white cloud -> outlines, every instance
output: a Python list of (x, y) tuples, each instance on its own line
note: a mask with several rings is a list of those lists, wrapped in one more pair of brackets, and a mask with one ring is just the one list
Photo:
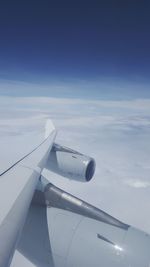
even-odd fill
[(126, 184), (132, 187), (139, 188), (145, 188), (150, 187), (150, 181), (146, 181), (136, 180), (128, 180), (127, 179)]

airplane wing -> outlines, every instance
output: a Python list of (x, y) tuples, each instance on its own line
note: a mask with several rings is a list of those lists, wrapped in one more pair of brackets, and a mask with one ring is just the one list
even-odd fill
[(52, 184), (41, 175), (43, 168), (47, 168), (54, 172), (71, 179), (82, 182), (88, 182), (92, 179), (95, 169), (95, 163), (94, 159), (78, 152), (55, 143), (56, 130), (49, 121), (46, 125), (46, 130), (43, 138), (35, 137), (27, 140), (32, 141), (32, 148), (25, 143), (23, 151), (19, 145), (20, 151), (15, 153), (15, 157), (12, 157), (11, 145), (13, 148), (13, 143), (8, 145), (6, 156), (11, 159), (6, 164), (2, 164), (0, 171), (0, 267), (9, 267), (16, 248), (36, 266), (41, 267), (97, 267), (101, 266), (110, 267), (150, 267), (150, 236), (147, 234), (120, 221), (101, 210), (64, 191)]
[[(5, 267), (10, 265), (12, 258), (24, 224), (28, 211), (29, 207), (37, 185), (41, 172), (44, 166), (55, 138), (56, 132), (53, 127), (49, 128), (49, 132), (47, 131), (39, 143), (36, 144), (30, 151), (29, 147), (27, 152), (21, 157), (19, 157), (13, 161), (7, 161), (8, 166), (1, 165), (0, 176), (0, 266)], [(11, 151), (11, 146), (7, 148), (7, 153), (9, 158), (9, 151)], [(1, 150), (1, 154), (3, 157), (3, 150)], [(48, 121), (46, 125), (50, 125)], [(32, 143), (36, 143), (34, 139)]]

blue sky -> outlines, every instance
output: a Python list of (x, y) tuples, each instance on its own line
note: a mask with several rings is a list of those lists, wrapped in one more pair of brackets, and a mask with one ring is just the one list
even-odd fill
[(1, 81), (0, 86), (1, 94), (5, 94), (3, 87), (4, 81), (20, 81), (32, 84), (39, 84), (43, 86), (43, 90), (39, 92), (33, 89), (29, 91), (21, 86), (19, 91), (14, 91), (14, 86), (12, 86), (14, 93), (19, 95), (24, 94), (31, 95), (36, 94), (53, 96), (56, 91), (44, 88), (50, 85), (60, 86), (60, 90), (56, 94), (68, 96), (61, 88), (70, 86), (68, 97), (71, 95), (82, 97), (88, 96), (97, 98), (104, 97), (114, 98), (119, 96), (123, 98), (134, 97), (146, 97), (150, 97), (149, 88), (150, 80), (149, 76), (150, 68), (150, 33), (149, 29), (150, 25), (150, 3), (147, 1), (63, 1), (36, 1), (14, 2), (9, 3), (5, 2), (1, 3), (0, 14), (0, 77)]

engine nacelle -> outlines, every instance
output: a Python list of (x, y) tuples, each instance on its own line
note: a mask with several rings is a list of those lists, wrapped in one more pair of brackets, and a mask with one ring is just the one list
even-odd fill
[(82, 154), (78, 152), (65, 147), (63, 147), (57, 144), (54, 144), (48, 159), (46, 168), (58, 174), (71, 179), (83, 181), (82, 182), (90, 181), (92, 178), (94, 174), (95, 170), (95, 160), (92, 158)]

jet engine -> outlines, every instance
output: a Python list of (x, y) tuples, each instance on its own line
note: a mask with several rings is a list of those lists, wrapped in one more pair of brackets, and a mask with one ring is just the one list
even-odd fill
[(51, 151), (48, 159), (46, 168), (56, 173), (65, 177), (79, 181), (85, 182), (91, 180), (94, 174), (95, 170), (95, 161), (94, 159), (90, 157), (68, 148), (61, 146), (57, 144), (54, 144)]

